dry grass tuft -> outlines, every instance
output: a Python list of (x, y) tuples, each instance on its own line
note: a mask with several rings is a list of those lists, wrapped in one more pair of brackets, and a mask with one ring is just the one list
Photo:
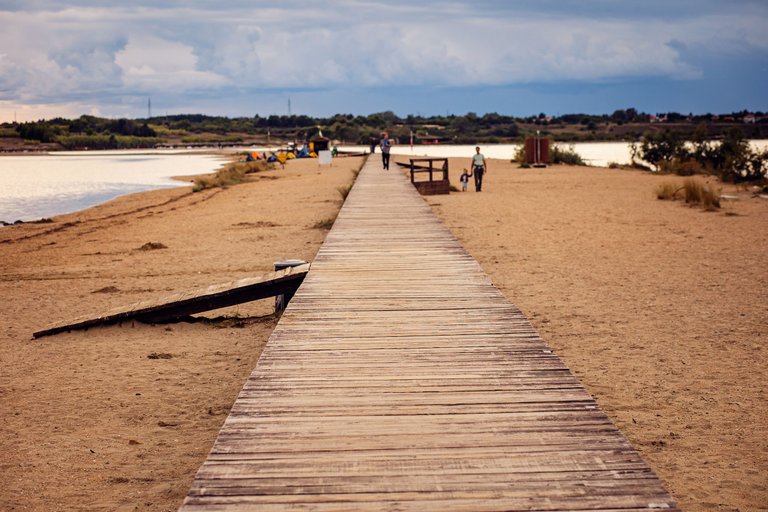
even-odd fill
[(701, 182), (695, 179), (685, 179), (683, 186), (685, 197), (685, 202), (692, 206), (699, 205), (708, 211), (713, 211), (720, 208), (720, 191), (715, 189), (709, 185)]
[(337, 187), (337, 189), (336, 189), (342, 198), (342, 200), (346, 200), (347, 197), (353, 185), (352, 183), (347, 185)]
[(667, 182), (663, 182), (658, 185), (656, 189), (656, 193), (657, 199), (662, 200), (673, 200), (678, 199), (683, 188), (673, 183)]
[(684, 181), (682, 186), (668, 182), (663, 182), (658, 185), (656, 189), (656, 195), (659, 200), (674, 200), (682, 198), (685, 202), (691, 206), (700, 206), (709, 211), (713, 211), (720, 208), (720, 190), (716, 189), (711, 186), (696, 179), (690, 178)]
[(330, 230), (332, 227), (335, 221), (335, 219), (324, 219), (315, 223), (312, 227), (313, 229)]
[(262, 172), (269, 169), (269, 164), (263, 161), (254, 161), (252, 162), (235, 162), (228, 164), (212, 175), (200, 177), (194, 180), (193, 192), (197, 192), (206, 189), (218, 187), (224, 188), (247, 181), (247, 175)]

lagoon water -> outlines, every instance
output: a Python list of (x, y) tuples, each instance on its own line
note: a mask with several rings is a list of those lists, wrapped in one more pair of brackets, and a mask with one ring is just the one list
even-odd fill
[[(630, 164), (631, 156), (629, 144), (621, 142), (608, 142), (606, 143), (582, 143), (574, 144), (560, 143), (559, 146), (566, 148), (572, 147), (584, 159), (587, 164), (595, 166), (607, 166), (611, 162), (622, 164)], [(412, 148), (408, 145), (394, 145), (391, 150), (392, 154), (398, 156), (421, 157), (427, 156), (434, 157), (465, 157), (469, 160), (475, 152), (475, 145), (416, 145)], [(508, 160), (512, 159), (519, 148), (519, 144), (481, 144), (481, 151), (487, 158)], [(368, 151), (368, 146), (344, 146), (339, 149), (350, 151)]]
[[(612, 162), (623, 165), (631, 163), (631, 157), (630, 144), (625, 142), (588, 142), (586, 143), (558, 143), (557, 145), (563, 148), (572, 148), (588, 165), (606, 167)], [(435, 157), (466, 157), (468, 161), (475, 152), (475, 145), (414, 145), (412, 149), (408, 144), (393, 146), (391, 150), (392, 155), (420, 157), (426, 156)], [(481, 144), (481, 151), (487, 158), (511, 160), (519, 147), (518, 144)], [(752, 140), (751, 144), (754, 149), (763, 151), (768, 149), (768, 140)], [(368, 151), (368, 146), (346, 146), (339, 149), (358, 151)]]
[(10, 222), (18, 220), (29, 221), (84, 209), (125, 194), (161, 188), (188, 186), (185, 182), (171, 179), (171, 177), (206, 173), (215, 170), (222, 162), (221, 158), (210, 155), (169, 152), (92, 151), (88, 152), (65, 152), (42, 155), (0, 156), (0, 220)]

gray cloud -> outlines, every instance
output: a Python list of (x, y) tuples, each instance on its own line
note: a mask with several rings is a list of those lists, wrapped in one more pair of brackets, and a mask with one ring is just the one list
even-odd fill
[(53, 103), (93, 98), (94, 104), (134, 95), (203, 93), (212, 95), (243, 91), (394, 86), (500, 86), (568, 81), (596, 83), (642, 77), (697, 81), (706, 72), (696, 54), (768, 54), (768, 34), (764, 29), (768, 11), (764, 1), (740, 0), (725, 3), (713, 0), (622, 2), (604, 0), (524, 2), (520, 0), (435, 2), (334, 0), (309, 6), (300, 1), (269, 2), (234, 0), (223, 10), (220, 3), (208, 1), (155, 1), (121, 2), (74, 0), (64, 2), (42, 1), (0, 1), (0, 102)]

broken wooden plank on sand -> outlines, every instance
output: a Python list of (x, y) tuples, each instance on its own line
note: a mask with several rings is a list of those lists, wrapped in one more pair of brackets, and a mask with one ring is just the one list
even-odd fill
[(154, 323), (168, 321), (203, 312), (261, 299), (295, 291), (309, 271), (310, 263), (284, 269), (234, 281), (210, 286), (204, 289), (174, 295), (151, 301), (142, 301), (126, 306), (115, 308), (99, 316), (93, 317), (82, 317), (72, 320), (51, 325), (46, 328), (33, 333), (34, 338), (101, 325), (113, 324), (128, 320), (137, 320), (147, 323)]

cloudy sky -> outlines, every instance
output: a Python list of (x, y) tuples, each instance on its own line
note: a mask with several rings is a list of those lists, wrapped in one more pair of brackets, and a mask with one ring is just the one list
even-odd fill
[(768, 111), (768, 0), (455, 0), (320, 1), (172, 0), (103, 1), (87, 0), (0, 0), (0, 122), (86, 114), (134, 118), (147, 116), (147, 98), (151, 98), (153, 114), (205, 113), (232, 116), (283, 114), (291, 113), (318, 116), (340, 113), (367, 114), (391, 109), (399, 115), (496, 112), (513, 115), (585, 113), (608, 113), (631, 106), (645, 112), (730, 112), (744, 109)]

